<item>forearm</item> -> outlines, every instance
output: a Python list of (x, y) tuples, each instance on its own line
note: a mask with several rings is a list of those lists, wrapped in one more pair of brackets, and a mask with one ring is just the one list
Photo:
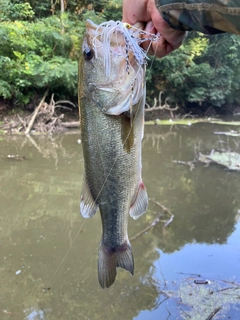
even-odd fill
[(194, 1), (188, 0), (183, 1), (179, 0), (156, 0), (157, 7), (163, 18), (174, 28), (180, 30), (194, 30), (202, 32), (206, 34), (214, 34), (224, 32), (240, 34), (240, 0), (221, 1), (221, 0), (207, 0), (202, 1), (198, 0)]

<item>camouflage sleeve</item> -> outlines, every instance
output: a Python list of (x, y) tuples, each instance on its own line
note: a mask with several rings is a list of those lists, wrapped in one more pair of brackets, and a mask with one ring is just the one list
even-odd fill
[(174, 28), (181, 30), (186, 30), (190, 31), (193, 30), (202, 32), (206, 34), (215, 34), (223, 32), (227, 32), (236, 34), (240, 34), (240, 0), (185, 0), (156, 0), (157, 7), (164, 19)]

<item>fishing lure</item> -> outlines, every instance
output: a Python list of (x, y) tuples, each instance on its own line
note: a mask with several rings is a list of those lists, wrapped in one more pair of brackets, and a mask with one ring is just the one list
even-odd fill
[[(110, 76), (111, 67), (110, 69), (111, 63), (110, 62), (111, 56), (120, 56), (125, 58), (126, 62), (126, 71), (128, 72), (130, 67), (129, 56), (130, 51), (135, 57), (137, 62), (140, 66), (146, 65), (148, 60), (147, 53), (149, 53), (140, 46), (144, 42), (149, 41), (151, 42), (160, 40), (159, 36), (149, 33), (127, 23), (124, 23), (120, 21), (110, 21), (101, 23), (96, 30), (96, 33), (93, 39), (94, 51), (97, 58), (99, 48), (97, 44), (100, 41), (102, 45), (101, 49), (104, 49), (104, 64), (106, 76)], [(118, 50), (114, 51), (111, 50), (111, 42), (114, 35), (116, 43), (119, 42)], [(121, 34), (124, 40), (124, 46), (122, 46), (122, 39), (118, 39), (118, 34)], [(143, 38), (143, 35), (148, 37)]]

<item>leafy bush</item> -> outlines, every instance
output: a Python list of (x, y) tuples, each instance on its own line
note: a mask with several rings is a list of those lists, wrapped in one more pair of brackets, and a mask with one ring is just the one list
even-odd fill
[(19, 4), (17, 0), (15, 3), (13, 3), (7, 0), (0, 0), (2, 1), (0, 5), (0, 21), (7, 21), (24, 20), (28, 20), (33, 18), (35, 14), (29, 2), (25, 2), (21, 3), (21, 0)]
[(191, 104), (220, 106), (231, 103), (240, 104), (240, 58), (239, 54), (240, 46), (240, 36), (230, 35), (205, 36), (201, 34), (196, 33), (191, 35), (181, 48), (166, 57), (162, 59), (154, 59), (148, 64), (153, 66), (149, 67), (147, 72), (148, 88), (148, 96), (157, 96), (159, 91), (164, 91), (166, 97), (170, 98), (171, 102), (183, 105), (189, 105)]
[(116, 0), (110, 0), (112, 1), (108, 1), (108, 3), (104, 8), (103, 12), (103, 16), (104, 20), (112, 20), (117, 21), (117, 20), (121, 21), (122, 19), (122, 4), (120, 1)]
[(64, 20), (65, 33), (61, 34), (60, 19), (56, 16), (40, 20), (33, 23), (24, 21), (6, 22), (2, 22), (0, 26), (0, 40), (2, 44), (0, 48), (0, 68), (1, 72), (0, 77), (1, 85), (0, 96), (13, 99), (17, 104), (27, 104), (37, 91), (48, 87), (58, 96), (65, 94), (65, 98), (70, 97), (76, 100), (77, 94), (77, 59), (78, 55), (80, 38), (84, 29), (84, 23), (79, 21), (73, 30), (73, 24), (66, 16)]

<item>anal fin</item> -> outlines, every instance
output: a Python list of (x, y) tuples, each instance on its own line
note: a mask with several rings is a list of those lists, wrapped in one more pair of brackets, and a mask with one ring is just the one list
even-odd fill
[(93, 217), (96, 212), (98, 208), (98, 206), (93, 198), (87, 181), (86, 176), (85, 176), (83, 180), (83, 184), (82, 189), (80, 201), (80, 211), (81, 215), (85, 218), (89, 218)]
[(142, 181), (141, 180), (137, 194), (131, 206), (130, 211), (129, 213), (132, 218), (136, 220), (138, 218), (147, 211), (148, 205), (148, 197), (146, 189)]

